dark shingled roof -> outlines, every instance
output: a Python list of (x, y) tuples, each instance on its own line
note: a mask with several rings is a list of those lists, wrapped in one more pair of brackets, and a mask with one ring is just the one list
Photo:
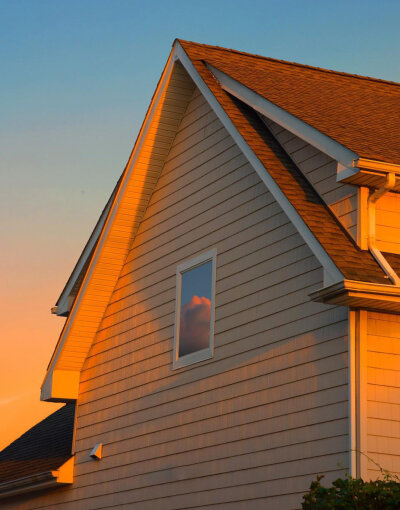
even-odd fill
[[(206, 63), (210, 63), (258, 92), (263, 91), (262, 85), (267, 78), (260, 67), (264, 67), (272, 72), (276, 61), (229, 50), (178, 40), (198, 72), (227, 114), (238, 131), (270, 174), (338, 268), (347, 279), (359, 281), (383, 284), (389, 283), (383, 271), (368, 251), (359, 248), (334, 216), (318, 194), (285, 152), (256, 113), (249, 107), (224, 91), (207, 67)], [(375, 82), (384, 87), (391, 86), (400, 91), (400, 87), (377, 80), (330, 72), (295, 64), (286, 63), (288, 68), (297, 76), (297, 69), (318, 74), (341, 82), (343, 77), (363, 83)], [(397, 273), (400, 269), (400, 255), (391, 254), (386, 256)], [(314, 110), (319, 110), (320, 104), (314, 104)], [(372, 125), (371, 132), (375, 131), (375, 124)], [(268, 94), (264, 91), (263, 96), (268, 98)], [(254, 81), (250, 79), (254, 74)], [(321, 120), (324, 115), (321, 111)]]
[(64, 406), (37, 424), (0, 452), (0, 483), (48, 471), (56, 470), (71, 457), (72, 442), (74, 422), (75, 404), (71, 403)]

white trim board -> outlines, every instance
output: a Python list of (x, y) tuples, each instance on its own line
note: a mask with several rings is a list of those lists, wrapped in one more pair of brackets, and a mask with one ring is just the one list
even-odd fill
[(218, 81), (223, 89), (243, 102), (255, 110), (318, 149), (340, 163), (345, 167), (352, 167), (354, 159), (358, 158), (357, 154), (347, 148), (315, 128), (311, 126), (255, 92), (208, 63), (207, 66)]
[[(172, 370), (180, 368), (212, 358), (214, 353), (214, 334), (215, 310), (216, 267), (217, 249), (215, 248), (207, 252), (201, 254), (184, 262), (177, 266), (176, 273), (176, 290), (175, 313), (174, 334), (173, 357)], [(201, 350), (195, 351), (189, 354), (179, 357), (179, 336), (181, 305), (182, 277), (182, 273), (188, 271), (197, 267), (206, 262), (212, 262), (211, 281), (211, 296), (209, 346)]]
[(177, 40), (174, 49), (177, 57), (209, 104), (252, 166), (280, 206), (292, 222), (313, 253), (324, 268), (324, 285), (340, 281), (344, 278), (342, 274), (296, 210), (281, 190), (275, 181), (233, 124), (229, 117), (211, 91), (198, 73), (191, 61), (182, 47)]
[(349, 431), (349, 474), (355, 478), (357, 477), (357, 372), (357, 326), (358, 312), (349, 309), (348, 318), (348, 370), (349, 376), (348, 391)]
[(112, 204), (112, 203), (117, 190), (115, 188), (100, 216), (91, 235), (80, 256), (69, 278), (56, 303), (56, 313), (58, 316), (62, 316), (70, 312), (72, 305), (70, 297), (71, 292), (89, 258), (96, 243), (99, 238)]

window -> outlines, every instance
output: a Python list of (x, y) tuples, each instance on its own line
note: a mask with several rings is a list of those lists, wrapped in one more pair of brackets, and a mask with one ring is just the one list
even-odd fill
[(176, 291), (175, 335), (173, 368), (178, 368), (213, 357), (213, 349), (214, 311), (216, 250), (214, 250), (203, 254), (178, 266), (177, 270)]

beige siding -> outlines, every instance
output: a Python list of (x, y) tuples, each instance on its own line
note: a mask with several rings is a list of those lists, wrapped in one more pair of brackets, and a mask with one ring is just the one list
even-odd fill
[[(367, 341), (367, 439), (368, 455), (383, 468), (400, 475), (400, 317), (395, 315), (368, 312)], [(374, 478), (379, 475), (379, 468), (372, 462), (368, 462), (368, 476)]]
[(376, 211), (376, 229), (377, 247), (384, 252), (400, 253), (400, 194), (396, 193), (388, 193), (378, 201)]
[(282, 146), (323, 199), (327, 203), (343, 225), (355, 240), (357, 239), (357, 207), (358, 202), (357, 193), (357, 187), (336, 182), (337, 168), (337, 162), (317, 149), (272, 121), (264, 117), (264, 119), (267, 125)]
[[(338, 464), (348, 467), (347, 310), (311, 302), (307, 294), (322, 286), (322, 268), (199, 93), (195, 93), (188, 107), (115, 288), (83, 369), (78, 410), (75, 477), (74, 487), (51, 496), (52, 507), (79, 510), (118, 508), (162, 510), (215, 507), (228, 509), (297, 508), (315, 473), (326, 473), (328, 481), (341, 473)], [(176, 265), (216, 246), (217, 250), (215, 353), (213, 359), (175, 371), (171, 371), (174, 325)], [(104, 444), (102, 461), (95, 462), (89, 458), (89, 451), (97, 441)], [(29, 508), (45, 508), (46, 500), (39, 497), (29, 502)]]

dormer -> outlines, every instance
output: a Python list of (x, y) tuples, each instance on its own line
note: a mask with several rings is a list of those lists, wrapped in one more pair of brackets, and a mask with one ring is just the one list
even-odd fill
[(400, 281), (381, 251), (400, 254), (400, 148), (396, 134), (400, 112), (400, 87), (394, 83), (265, 58), (261, 66), (255, 57), (247, 57), (248, 65), (257, 67), (257, 73), (244, 73), (240, 67), (227, 64), (217, 55), (207, 61), (207, 66), (223, 89), (256, 111), (283, 148), (340, 222), (361, 250), (369, 250), (392, 283), (399, 285)]

